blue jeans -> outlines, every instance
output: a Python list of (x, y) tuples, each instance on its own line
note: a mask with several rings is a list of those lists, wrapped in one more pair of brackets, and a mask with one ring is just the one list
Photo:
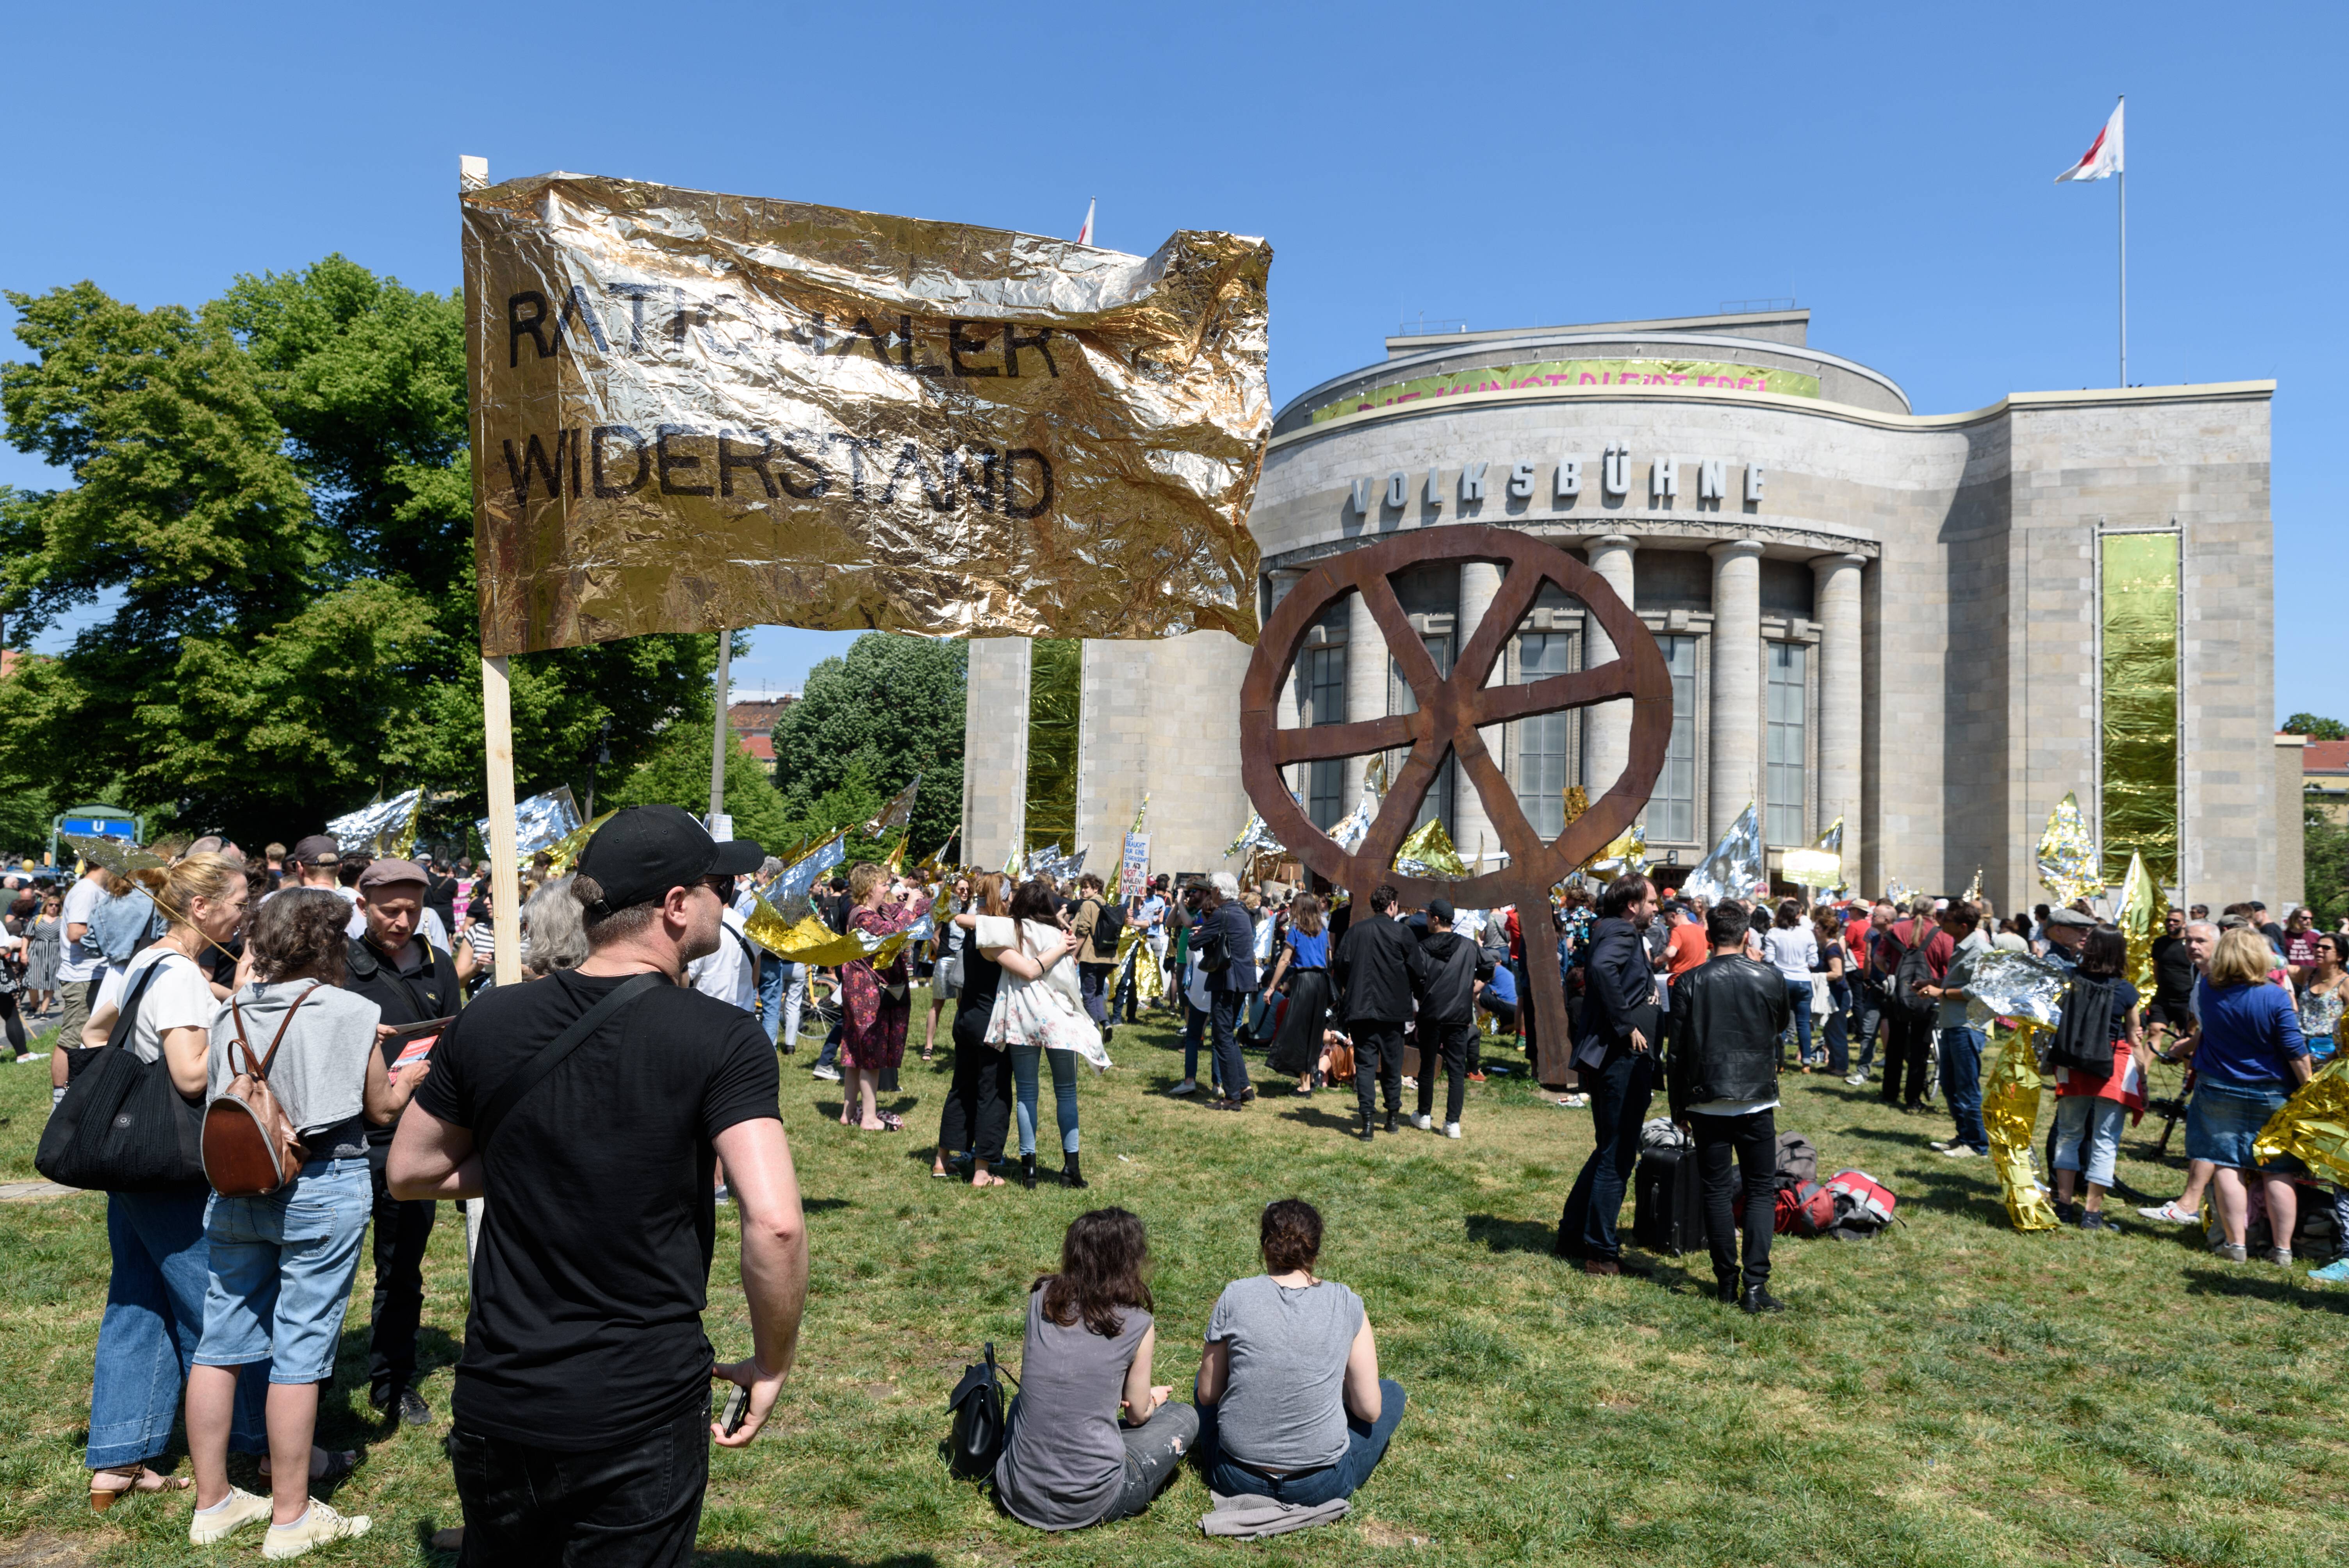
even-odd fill
[(1248, 1088), (1248, 1077), (1236, 1029), (1247, 995), (1238, 992), (1217, 990), (1211, 993), (1212, 1010), (1211, 1018), (1216, 1066), (1224, 1096), (1230, 1099), (1241, 1097)]
[(784, 992), (791, 965), (769, 955), (760, 959), (758, 986), (759, 1011), (763, 1031), (771, 1041), (778, 1037), (783, 1018)]
[(1219, 1452), (1216, 1405), (1198, 1403), (1199, 1430), (1196, 1449), (1210, 1490), (1222, 1495), (1263, 1495), (1283, 1503), (1309, 1507), (1349, 1497), (1364, 1483), (1381, 1459), (1407, 1404), (1403, 1389), (1393, 1379), (1380, 1378), (1381, 1413), (1376, 1422), (1363, 1422), (1347, 1414), (1348, 1442), (1345, 1455), (1332, 1465), (1278, 1478), (1268, 1477), (1238, 1463)]
[[(1208, 1015), (1191, 1006), (1186, 999), (1183, 1004), (1185, 1015), (1185, 1022), (1183, 1038), (1185, 1056), (1184, 1079), (1195, 1083), (1197, 1062)], [(1211, 1052), (1210, 1058), (1211, 1077), (1214, 1069), (1214, 1058)]]
[[(167, 1447), (182, 1402), (186, 1376), (200, 1346), (210, 1262), (204, 1215), (210, 1193), (200, 1189), (185, 1191), (111, 1193), (107, 1199), (107, 1225), (111, 1260), (105, 1310), (98, 1336), (86, 1465), (92, 1470), (129, 1465), (159, 1456)], [(264, 1415), (268, 1367), (258, 1364), (239, 1379), (231, 1444), (239, 1452), (267, 1453)]]
[(1070, 1050), (1045, 1050), (1038, 1046), (1014, 1044), (1009, 1047), (1015, 1077), (1017, 1116), (1020, 1155), (1029, 1156), (1036, 1151), (1039, 1103), (1039, 1055), (1049, 1057), (1055, 1092), (1056, 1114), (1064, 1154), (1079, 1152), (1076, 1053)]
[(296, 1384), (326, 1381), (333, 1373), (338, 1340), (373, 1203), (367, 1161), (363, 1158), (310, 1161), (297, 1178), (275, 1193), (259, 1197), (213, 1198), (206, 1212), (211, 1260), (202, 1337), (194, 1359), (199, 1366), (236, 1367), (268, 1360), (272, 1383)]
[(1652, 1098), (1655, 1063), (1651, 1053), (1634, 1053), (1627, 1048), (1619, 1050), (1599, 1069), (1581, 1068), (1580, 1085), (1589, 1093), (1596, 1145), (1578, 1176), (1562, 1213), (1557, 1249), (1561, 1254), (1613, 1262), (1620, 1256), (1617, 1230), (1623, 1201), (1640, 1150), (1640, 1130)]
[(1785, 979), (1785, 986), (1791, 1011), (1789, 1033), (1796, 1038), (1798, 1048), (1797, 1062), (1804, 1065), (1811, 1063), (1811, 985), (1807, 980)]
[(1852, 1006), (1849, 1025), (1850, 1035), (1858, 1041), (1860, 1049), (1849, 1070), (1865, 1076), (1876, 1059), (1879, 1037), (1889, 1027), (1889, 1021), (1885, 1013), (1885, 997), (1877, 985), (1863, 980), (1852, 985)]
[(2109, 1189), (2113, 1183), (2118, 1147), (2127, 1111), (2125, 1104), (2097, 1096), (2081, 1095), (2058, 1098), (2056, 1105), (2056, 1141), (2053, 1161), (2054, 1170), (2083, 1171), (2082, 1153), (2085, 1145), (2085, 1179), (2091, 1184)]
[(1830, 1074), (1844, 1075), (1849, 1071), (1847, 1028), (1847, 1016), (1850, 1001), (1849, 989), (1844, 981), (1831, 981), (1829, 985), (1830, 1009), (1821, 1022), (1826, 1067)]
[(1969, 1026), (1942, 1028), (1940, 1032), (1940, 1085), (1954, 1120), (1957, 1142), (1986, 1154), (1989, 1147), (1982, 1115), (1981, 1069), (1983, 1037), (1981, 1032)]

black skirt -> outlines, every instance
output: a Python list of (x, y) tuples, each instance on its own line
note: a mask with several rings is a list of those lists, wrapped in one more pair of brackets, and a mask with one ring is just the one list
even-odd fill
[(1280, 1029), (1267, 1055), (1271, 1070), (1291, 1078), (1304, 1074), (1318, 1063), (1331, 994), (1330, 981), (1325, 969), (1291, 970), (1288, 976), (1288, 1006)]

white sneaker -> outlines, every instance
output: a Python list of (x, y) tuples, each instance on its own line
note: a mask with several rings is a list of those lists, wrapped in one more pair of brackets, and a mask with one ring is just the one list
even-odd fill
[(324, 1501), (313, 1498), (305, 1515), (292, 1525), (271, 1525), (264, 1541), (263, 1554), (265, 1559), (277, 1560), (300, 1556), (316, 1546), (337, 1540), (363, 1536), (368, 1532), (372, 1521), (366, 1515), (343, 1516)]
[(1940, 1150), (1946, 1158), (1961, 1159), (1981, 1157), (1979, 1151), (1967, 1145), (1961, 1144), (1954, 1144)]
[(1417, 1086), (1417, 1080), (1415, 1077), (1407, 1075), (1401, 1079), (1402, 1088), (1415, 1089)]
[(211, 1511), (197, 1510), (192, 1515), (188, 1536), (192, 1545), (207, 1545), (218, 1542), (247, 1524), (268, 1520), (272, 1511), (272, 1499), (233, 1487), (229, 1499)]
[(2193, 1224), (2200, 1222), (2198, 1214), (2186, 1212), (2177, 1208), (2174, 1201), (2156, 1207), (2139, 1207), (2137, 1212), (2143, 1217), (2153, 1221), (2181, 1224)]
[(1865, 1086), (1868, 1080), (1867, 1075), (1863, 1073), (1853, 1073), (1846, 1077), (1845, 1081), (1849, 1086)]
[(1197, 1090), (1197, 1086), (1195, 1080), (1187, 1078), (1165, 1091), (1171, 1096), (1179, 1097), (1195, 1094)]
[(838, 1070), (832, 1068), (818, 1066), (812, 1070), (812, 1077), (818, 1079), (834, 1082), (842, 1081), (842, 1076)]
[(1444, 1134), (1447, 1139), (1459, 1140), (1463, 1136), (1459, 1122), (1446, 1122), (1444, 1127)]
[(1423, 1130), (1432, 1130), (1434, 1126), (1431, 1116), (1423, 1114), (1413, 1117), (1413, 1125), (1417, 1129)]

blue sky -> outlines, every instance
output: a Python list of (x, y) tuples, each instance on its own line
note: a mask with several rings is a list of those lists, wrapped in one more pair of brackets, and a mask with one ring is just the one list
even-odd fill
[[(2116, 376), (2113, 184), (2054, 186), (2122, 92), (2129, 94), (2131, 381), (2273, 378), (2279, 710), (2349, 711), (2327, 677), (2337, 462), (2349, 394), (2343, 342), (2344, 125), (2334, 105), (2349, 9), (2329, 6), (1427, 5), (713, 5), (26, 6), (9, 21), (12, 156), (0, 172), (0, 284), (31, 292), (87, 277), (141, 304), (209, 298), (239, 272), (295, 268), (336, 250), (419, 287), (457, 285), (456, 156), (486, 155), (495, 179), (560, 168), (1071, 235), (1097, 195), (1099, 243), (1147, 252), (1178, 226), (1261, 233), (1274, 243), (1272, 382), (1277, 399), (1381, 355), (1380, 338), (1420, 314), (1479, 327), (1706, 313), (1731, 300), (1794, 296), (1813, 310), (1813, 343), (1893, 375), (1924, 412), (1974, 408), (2013, 390), (2111, 385)], [(765, 629), (737, 689), (786, 689), (846, 637)], [(4, 451), (0, 482), (54, 482), (32, 459)]]

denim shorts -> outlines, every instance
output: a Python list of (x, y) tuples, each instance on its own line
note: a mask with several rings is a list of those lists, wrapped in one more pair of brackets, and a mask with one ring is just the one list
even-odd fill
[(295, 1181), (268, 1197), (212, 1198), (207, 1207), (209, 1268), (202, 1335), (194, 1360), (197, 1365), (232, 1367), (269, 1360), (273, 1384), (312, 1383), (329, 1378), (373, 1202), (367, 1161), (364, 1157), (309, 1161)]
[(2208, 1161), (2218, 1166), (2247, 1171), (2258, 1168), (2252, 1148), (2257, 1134), (2289, 1096), (2282, 1082), (2238, 1084), (2207, 1078), (2197, 1084), (2189, 1109), (2186, 1147), (2188, 1159)]

